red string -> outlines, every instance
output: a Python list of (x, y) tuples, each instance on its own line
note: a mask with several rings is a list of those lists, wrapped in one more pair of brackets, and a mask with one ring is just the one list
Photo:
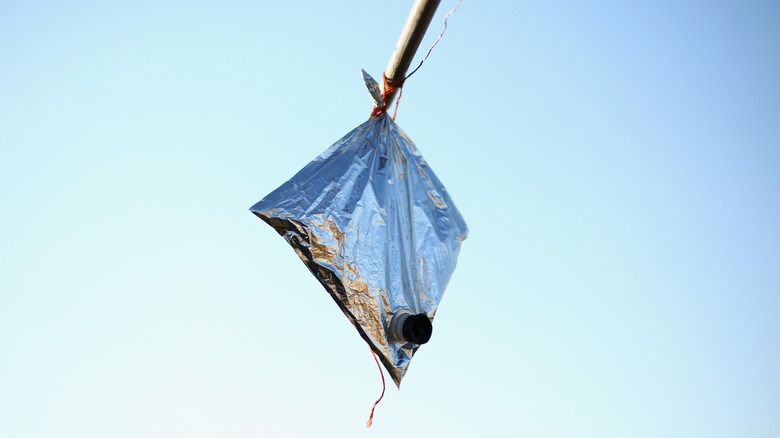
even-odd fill
[(402, 96), (403, 89), (402, 86), (399, 90), (399, 95), (395, 103), (395, 107), (394, 112), (392, 118), (392, 120), (395, 120), (399, 104)]
[(370, 428), (372, 425), (374, 412), (376, 405), (380, 402), (383, 397), (385, 390), (385, 380), (383, 372), (380, 363), (376, 354), (371, 349), (372, 355), (373, 355), (379, 369), (382, 380), (383, 387), (382, 392), (378, 399), (375, 401), (373, 406), (371, 410), (370, 416), (366, 424), (366, 427)]
[[(402, 89), (403, 81), (397, 86), (393, 86), (389, 84), (385, 75), (383, 73), (383, 81), (384, 85), (383, 87), (384, 91), (382, 92), (381, 97), (384, 103), (383, 106), (376, 106), (372, 111), (370, 118), (372, 118), (378, 114), (385, 113), (387, 109), (387, 105), (385, 101), (386, 96), (398, 89)], [(395, 120), (395, 114), (392, 119)], [(396, 112), (397, 110), (397, 102), (396, 104)]]

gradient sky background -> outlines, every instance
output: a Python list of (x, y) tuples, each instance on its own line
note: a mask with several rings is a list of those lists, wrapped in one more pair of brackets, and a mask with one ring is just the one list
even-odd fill
[[(335, 141), (367, 119), (373, 105), (360, 77), (361, 68), (380, 78), (412, 2), (139, 1), (129, 2), (1, 2), (0, 14), (0, 437), (214, 437), (415, 436), (624, 437), (780, 437), (780, 3), (769, 1), (466, 1), (450, 19), (448, 31), (422, 69), (406, 83), (397, 120), (447, 187), (471, 230), (438, 313), (433, 338), (415, 357), (399, 392), (390, 385), (370, 431), (363, 426), (382, 385), (369, 348), (282, 238), (247, 210)], [(422, 47), (428, 49), (454, 1), (443, 1)]]

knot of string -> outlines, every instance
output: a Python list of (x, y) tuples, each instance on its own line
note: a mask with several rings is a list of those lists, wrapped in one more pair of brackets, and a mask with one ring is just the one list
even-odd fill
[[(382, 101), (384, 102), (383, 106), (376, 106), (372, 111), (370, 118), (372, 118), (377, 115), (386, 112), (387, 108), (386, 97), (395, 91), (399, 89), (402, 94), (403, 80), (400, 85), (394, 86), (390, 85), (386, 77), (383, 73), (383, 91), (381, 95)], [(397, 111), (398, 105), (398, 101), (400, 101), (400, 93), (399, 98), (396, 102), (395, 110), (392, 118), (394, 121)]]

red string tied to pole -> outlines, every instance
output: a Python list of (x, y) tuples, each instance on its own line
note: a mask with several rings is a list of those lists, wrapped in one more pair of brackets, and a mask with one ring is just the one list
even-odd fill
[[(385, 101), (386, 97), (392, 93), (397, 90), (402, 90), (403, 84), (403, 80), (400, 85), (394, 86), (389, 84), (387, 77), (383, 74), (383, 91), (381, 95), (383, 102), (385, 102), (383, 106), (375, 106), (372, 111), (370, 117), (371, 118), (379, 114), (386, 112), (387, 108), (387, 102)], [(392, 118), (394, 121), (397, 111), (398, 105), (398, 101), (400, 101), (400, 95), (399, 98), (396, 102), (395, 110)]]

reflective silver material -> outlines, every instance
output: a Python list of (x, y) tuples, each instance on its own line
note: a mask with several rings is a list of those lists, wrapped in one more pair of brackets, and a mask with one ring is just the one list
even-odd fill
[(384, 100), (381, 96), (381, 91), (379, 86), (375, 80), (364, 70), (362, 70), (362, 75), (365, 84), (374, 102), (375, 107), (380, 107), (384, 105)]
[[(394, 314), (403, 312), (424, 313), (432, 320), (454, 268), (460, 247), (467, 234), (467, 226), (443, 186), (410, 140), (386, 113), (381, 113), (361, 125), (334, 144), (285, 183), (252, 207), (251, 211), (270, 225), (289, 242), (299, 256), (332, 297), (386, 367), (395, 383), (399, 385), (419, 344), (404, 343), (391, 335), (390, 326)], [(377, 85), (364, 71), (364, 78), (376, 102), (381, 102)]]

